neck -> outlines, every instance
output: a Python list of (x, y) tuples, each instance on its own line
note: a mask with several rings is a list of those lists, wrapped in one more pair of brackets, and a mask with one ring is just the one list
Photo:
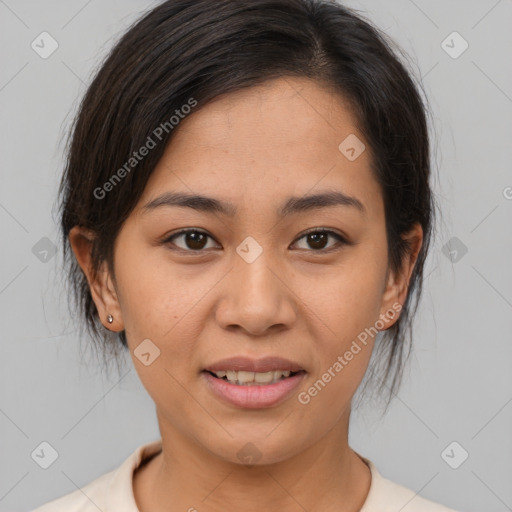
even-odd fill
[(183, 433), (166, 425), (159, 419), (162, 436), (162, 451), (134, 474), (134, 494), (140, 512), (164, 512), (192, 511), (224, 512), (228, 510), (243, 510), (247, 512), (279, 512), (300, 510), (331, 512), (352, 512), (362, 507), (370, 488), (371, 476), (369, 468), (348, 445), (348, 414), (345, 422), (341, 421), (318, 442), (292, 455), (269, 463), (248, 465), (218, 457)]

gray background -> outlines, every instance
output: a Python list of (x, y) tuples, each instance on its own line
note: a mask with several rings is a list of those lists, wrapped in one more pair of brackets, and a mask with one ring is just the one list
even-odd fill
[[(422, 78), (435, 118), (435, 186), (444, 220), (428, 261), (426, 288), (416, 326), (414, 353), (403, 385), (388, 414), (381, 422), (368, 406), (353, 416), (350, 441), (355, 450), (373, 460), (383, 475), (432, 499), (465, 512), (502, 512), (512, 510), (512, 270), (512, 199), (510, 143), (512, 133), (511, 0), (450, 1), (394, 0), (384, 2), (367, 0), (346, 2), (365, 14), (407, 51)], [(82, 354), (73, 320), (68, 318), (65, 292), (59, 278), (60, 256), (41, 253), (59, 240), (53, 204), (62, 167), (63, 136), (94, 69), (124, 28), (157, 2), (138, 0), (46, 1), (0, 0), (0, 66), (1, 158), (0, 220), (2, 239), (0, 274), (0, 307), (2, 323), (0, 401), (0, 511), (24, 511), (69, 492), (118, 466), (136, 447), (159, 437), (153, 403), (140, 383), (129, 359), (120, 373), (102, 374), (91, 352)], [(46, 471), (37, 465), (30, 454), (44, 440), (56, 448), (60, 457)], [(51, 56), (44, 60), (30, 46), (42, 31), (48, 31), (60, 46)], [(459, 58), (451, 58), (440, 44), (454, 31), (458, 31), (470, 46)], [(441, 453), (454, 441), (460, 444), (450, 454), (452, 464), (459, 462), (464, 449), (470, 457), (455, 470), (446, 463)], [(442, 251), (452, 236), (460, 239), (448, 248), (467, 247), (467, 253), (451, 260)], [(456, 52), (462, 42), (448, 42)]]

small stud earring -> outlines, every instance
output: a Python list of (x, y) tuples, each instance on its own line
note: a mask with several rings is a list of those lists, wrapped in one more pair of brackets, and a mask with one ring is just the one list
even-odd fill
[(107, 317), (107, 319), (108, 323), (112, 323), (113, 321), (113, 317), (110, 313)]

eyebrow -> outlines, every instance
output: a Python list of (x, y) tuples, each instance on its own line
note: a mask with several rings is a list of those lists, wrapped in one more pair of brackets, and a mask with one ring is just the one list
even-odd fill
[[(221, 201), (211, 197), (180, 192), (168, 192), (153, 199), (144, 205), (142, 209), (143, 213), (155, 210), (162, 207), (185, 207), (206, 213), (219, 213), (233, 218), (237, 212), (237, 208), (233, 203)], [(278, 210), (277, 214), (279, 218), (296, 213), (302, 213), (327, 207), (342, 206), (346, 206), (354, 208), (364, 215), (366, 215), (366, 209), (361, 201), (355, 197), (347, 195), (339, 191), (327, 191), (321, 193), (300, 197), (290, 197)]]

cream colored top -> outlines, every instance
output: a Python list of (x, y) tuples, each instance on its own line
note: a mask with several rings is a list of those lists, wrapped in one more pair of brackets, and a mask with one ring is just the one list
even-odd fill
[[(135, 502), (132, 483), (134, 471), (144, 460), (161, 451), (163, 441), (159, 440), (140, 446), (116, 469), (99, 477), (83, 487), (39, 507), (31, 512), (99, 512), (140, 512)], [(369, 493), (363, 506), (359, 512), (457, 512), (453, 510), (419, 496), (414, 491), (388, 480), (381, 475), (371, 461), (359, 455), (370, 468), (372, 478)]]

